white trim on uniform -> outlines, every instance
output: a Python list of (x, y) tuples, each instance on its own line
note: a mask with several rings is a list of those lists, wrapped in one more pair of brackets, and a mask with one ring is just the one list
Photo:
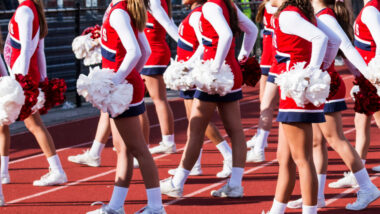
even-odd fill
[(169, 65), (146, 65), (142, 68), (165, 68)]
[(279, 112), (290, 112), (305, 113), (322, 113), (325, 111), (322, 109), (313, 110), (301, 109), (279, 109)]
[(341, 102), (345, 101), (345, 98), (341, 98), (343, 99), (337, 99), (326, 101), (326, 103), (332, 103)]
[(193, 48), (193, 44), (192, 44), (181, 37), (179, 37), (180, 40), (187, 45)]
[(140, 105), (144, 102), (144, 100), (143, 98), (140, 102), (128, 105), (130, 106), (128, 107), (132, 107)]
[(116, 54), (116, 50), (111, 49), (106, 46), (100, 41), (101, 47), (110, 52)]
[(371, 43), (372, 42), (361, 39), (355, 35), (355, 40), (359, 41), (359, 42), (369, 45), (371, 45)]

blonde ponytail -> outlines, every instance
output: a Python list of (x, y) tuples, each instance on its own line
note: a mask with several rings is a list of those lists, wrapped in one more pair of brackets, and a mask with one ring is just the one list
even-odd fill
[(44, 6), (42, 0), (33, 0), (34, 3), (37, 10), (39, 20), (40, 30), (40, 37), (41, 39), (45, 37), (47, 37), (46, 36), (48, 32), (48, 28), (44, 11)]
[(129, 15), (130, 13), (131, 18), (135, 25), (138, 30), (138, 31), (142, 32), (145, 28), (146, 23), (147, 19), (147, 12), (148, 4), (149, 6), (148, 0), (128, 0), (127, 8)]

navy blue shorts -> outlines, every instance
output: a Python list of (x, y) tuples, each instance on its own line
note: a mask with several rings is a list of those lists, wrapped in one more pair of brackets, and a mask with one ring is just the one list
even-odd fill
[(195, 89), (192, 90), (180, 91), (180, 97), (186, 99), (193, 99), (194, 97), (194, 95), (196, 91)]
[[(294, 111), (291, 112), (282, 110), (280, 109), (278, 114), (277, 119), (278, 122), (291, 123), (297, 123), (295, 122), (304, 123), (321, 123), (325, 122), (325, 119), (323, 110), (314, 110), (314, 112), (306, 110)], [(303, 112), (306, 111), (308, 112)]]
[(205, 92), (198, 90), (195, 91), (194, 98), (196, 98), (203, 101), (210, 102), (231, 102), (239, 100), (243, 98), (242, 91), (241, 89), (236, 89), (238, 90), (234, 90), (230, 93), (224, 96), (221, 96), (217, 94), (211, 95)]
[(112, 119), (120, 119), (124, 118), (137, 116), (142, 114), (144, 113), (146, 109), (145, 110), (145, 105), (144, 101), (141, 101), (141, 102), (133, 104), (130, 105), (128, 110), (127, 110), (118, 116)]
[(166, 70), (167, 69), (167, 65), (163, 66), (164, 65), (159, 65), (155, 66), (144, 66), (144, 67), (140, 73), (142, 75), (150, 76), (157, 75), (163, 75), (163, 74)]

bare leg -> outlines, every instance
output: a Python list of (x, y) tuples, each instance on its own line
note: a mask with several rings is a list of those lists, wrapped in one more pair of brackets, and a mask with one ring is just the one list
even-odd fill
[(277, 158), (279, 162), (279, 171), (276, 188), (275, 200), (282, 203), (286, 203), (289, 201), (295, 185), (296, 179), (296, 165), (292, 159), (290, 149), (285, 137), (283, 128), (280, 122), (279, 129), (279, 138), (277, 152)]
[(24, 120), (25, 125), (30, 132), (34, 135), (41, 149), (45, 155), (46, 157), (50, 157), (56, 155), (56, 151), (54, 143), (52, 138), (42, 121), (39, 113), (37, 112)]
[(245, 137), (242, 126), (241, 120), (241, 116), (239, 102), (235, 101), (236, 102), (228, 102), (218, 103), (218, 107), (219, 113), (223, 122), (225, 129), (231, 140), (232, 145), (232, 149), (233, 167), (244, 168), (246, 160), (246, 155), (247, 147), (245, 141)]
[(361, 159), (366, 159), (369, 146), (370, 142), (370, 134), (371, 116), (368, 116), (364, 114), (356, 113), (355, 114), (355, 118), (356, 138), (356, 143), (355, 148), (359, 155)]
[(167, 100), (166, 93), (166, 87), (162, 75), (146, 76), (144, 75), (142, 76), (145, 81), (146, 86), (151, 97), (155, 105), (156, 110), (160, 125), (162, 135), (170, 135), (174, 134), (174, 123), (173, 114), (170, 106)]
[(352, 146), (345, 137), (342, 129), (341, 112), (336, 112), (334, 113), (330, 113), (325, 115), (326, 121), (327, 122), (319, 124), (319, 125), (327, 141), (331, 146), (339, 155), (345, 163), (349, 170), (355, 173), (360, 170), (364, 167), (362, 162), (358, 154)]
[[(111, 126), (117, 128), (118, 132), (123, 140), (129, 153), (131, 153), (138, 160), (140, 168), (145, 185), (146, 189), (152, 188), (159, 187), (159, 182), (158, 171), (152, 156), (149, 151), (146, 145), (142, 131), (141, 125), (138, 116), (134, 117), (131, 117), (111, 120)], [(113, 136), (116, 130), (117, 129), (113, 128)], [(128, 170), (130, 167), (131, 161), (128, 165)], [(128, 156), (128, 160), (130, 160), (130, 156)], [(129, 185), (129, 183), (125, 183), (125, 185)]]
[(209, 123), (214, 112), (216, 107), (216, 103), (211, 102), (207, 102), (201, 101), (197, 99), (194, 99), (189, 123), (188, 139), (184, 153), (183, 153), (180, 166), (185, 169), (190, 171), (196, 162), (203, 144), (205, 130)]
[(111, 134), (110, 121), (108, 113), (104, 113), (102, 112), (101, 111), (99, 120), (95, 137), (95, 140), (103, 144), (106, 144)]
[(278, 86), (273, 83), (268, 82), (266, 85), (263, 96), (263, 99), (260, 105), (260, 117), (258, 127), (267, 131), (271, 130), (273, 115), (274, 107), (278, 101)]
[(268, 76), (266, 75), (261, 75), (260, 82), (260, 87), (259, 96), (260, 102), (263, 102), (264, 91), (267, 83)]
[(150, 123), (147, 113), (147, 112), (146, 110), (143, 114), (139, 115), (140, 123), (142, 124), (143, 134), (144, 134), (144, 138), (147, 144), (149, 144), (150, 140), (149, 137), (150, 139)]
[(324, 138), (319, 124), (312, 124), (313, 132), (313, 157), (316, 170), (317, 174), (326, 174), (327, 172), (328, 160), (327, 147), (325, 138)]
[(289, 124), (283, 123), (283, 127), (286, 138), (289, 143), (289, 147), (292, 155), (292, 157), (298, 168), (300, 176), (301, 192), (304, 205), (313, 206), (317, 205), (317, 200), (318, 186), (317, 177), (313, 161), (312, 150), (312, 128), (311, 124), (305, 123), (293, 123)]

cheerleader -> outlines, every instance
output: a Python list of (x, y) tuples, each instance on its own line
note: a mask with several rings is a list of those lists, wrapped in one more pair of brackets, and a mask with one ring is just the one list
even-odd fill
[[(279, 137), (279, 143), (277, 153), (278, 160), (280, 165), (275, 197), (272, 207), (269, 213), (284, 213), (296, 180), (296, 168), (298, 167), (300, 179), (303, 204), (303, 213), (317, 213), (317, 178), (314, 165), (312, 161), (312, 128), (311, 123), (319, 123), (325, 121), (323, 113), (323, 105), (317, 107), (311, 103), (305, 104), (305, 107), (298, 107), (292, 98), (287, 97), (285, 100), (281, 99), (277, 120), (280, 122)], [(306, 62), (310, 68), (319, 68), (321, 65), (326, 52), (328, 40), (327, 36), (312, 23), (316, 23), (311, 3), (306, 0), (270, 0), (272, 6), (279, 7), (274, 20), (275, 31), (276, 57), (277, 63), (273, 71), (279, 74), (290, 68), (297, 62)]]
[(247, 147), (252, 148), (247, 153), (247, 162), (261, 162), (265, 161), (265, 155), (264, 151), (267, 146), (267, 141), (272, 124), (273, 113), (274, 107), (278, 100), (278, 91), (277, 87), (270, 78), (268, 82), (268, 76), (273, 63), (274, 63), (274, 49), (272, 44), (273, 32), (274, 30), (271, 24), (271, 21), (274, 13), (277, 11), (276, 7), (271, 6), (269, 0), (263, 1), (259, 7), (258, 12), (256, 17), (256, 21), (264, 24), (263, 39), (263, 50), (260, 65), (262, 71), (262, 75), (260, 81), (260, 111), (261, 109), (257, 132), (247, 143)]
[(145, 105), (143, 100), (145, 87), (142, 79), (138, 73), (146, 62), (150, 54), (149, 45), (143, 31), (145, 27), (146, 8), (148, 5), (148, 0), (143, 1), (139, 0), (113, 0), (106, 11), (103, 22), (101, 39), (102, 49), (102, 67), (114, 70), (116, 74), (113, 80), (114, 84), (119, 84), (126, 80), (133, 85), (133, 98), (128, 110), (116, 117), (111, 119), (111, 128), (114, 144), (118, 153), (115, 183), (111, 199), (109, 205), (104, 205), (99, 209), (88, 213), (92, 214), (99, 213), (124, 213), (124, 202), (127, 195), (133, 172), (133, 156), (138, 160), (146, 189), (148, 201), (148, 205), (136, 213), (166, 213), (162, 205), (161, 194), (159, 186), (159, 182), (158, 171), (151, 154), (150, 154), (146, 144), (138, 116), (144, 113), (145, 109)]
[[(7, 41), (10, 41), (11, 51), (10, 62), (9, 66), (11, 75), (19, 74), (32, 76), (33, 84), (38, 85), (40, 81), (45, 79), (46, 75), (46, 64), (44, 50), (44, 38), (47, 33), (47, 24), (45, 18), (42, 0), (19, 0), (19, 5), (9, 24), (9, 32)], [(49, 165), (49, 172), (40, 179), (33, 182), (33, 186), (47, 186), (61, 184), (67, 182), (67, 178), (56, 152), (55, 146), (52, 138), (42, 121), (38, 111), (27, 117), (24, 121), (26, 127), (35, 137), (43, 152), (47, 158)], [(8, 165), (8, 156), (2, 158), (3, 164)], [(9, 149), (9, 145), (2, 148)]]
[[(324, 189), (325, 185), (327, 168), (327, 151), (326, 140), (330, 145), (337, 152), (346, 164), (358, 182), (360, 189), (358, 193), (358, 197), (357, 202), (351, 205), (347, 205), (347, 208), (353, 210), (360, 210), (365, 208), (375, 199), (380, 196), (380, 192), (371, 181), (365, 168), (358, 154), (344, 136), (342, 122), (341, 111), (347, 109), (344, 99), (346, 94), (344, 82), (334, 68), (333, 64), (328, 68), (333, 82), (337, 82), (339, 85), (336, 93), (328, 98), (324, 108), (326, 123), (313, 124), (313, 138), (314, 144), (313, 153), (313, 157), (317, 172), (318, 180), (318, 207), (325, 207), (325, 202)], [(365, 74), (367, 67), (364, 61), (360, 55), (352, 45), (349, 37), (351, 28), (349, 17), (349, 12), (343, 2), (332, 0), (313, 0), (312, 3), (318, 19), (325, 24), (338, 35), (342, 42), (340, 48), (347, 58), (360, 70)], [(302, 199), (288, 203), (288, 207), (293, 208), (300, 208), (302, 205)], [(338, 182), (328, 185), (336, 188), (341, 188), (341, 183)], [(323, 141), (323, 136), (325, 137), (326, 141)], [(337, 87), (332, 84), (331, 87)], [(341, 26), (344, 26), (344, 31)]]
[[(202, 5), (208, 0), (200, 0), (196, 1), (186, 0), (182, 4), (190, 5), (192, 10), (188, 16), (184, 19), (179, 27), (179, 34), (180, 38), (178, 42), (177, 51), (177, 58), (178, 62), (190, 63), (195, 60), (200, 60), (203, 50), (202, 42), (202, 36), (199, 27), (199, 22), (202, 11)], [(210, 122), (207, 127), (205, 135), (214, 143), (224, 158), (223, 170), (217, 173), (217, 177), (223, 178), (227, 177), (231, 174), (232, 164), (232, 151), (226, 140), (222, 137), (216, 126)], [(184, 98), (184, 103), (185, 105), (187, 118), (190, 119), (191, 110), (195, 91), (195, 89), (184, 91), (180, 91), (180, 97)], [(190, 173), (190, 175), (202, 175), (201, 164), (201, 158), (202, 150), (200, 155)], [(176, 170), (169, 170), (169, 174), (174, 175)]]
[[(176, 153), (176, 148), (174, 140), (174, 122), (172, 110), (167, 100), (166, 90), (166, 86), (163, 79), (163, 74), (167, 67), (170, 61), (170, 50), (165, 38), (166, 32), (177, 42), (179, 37), (178, 34), (178, 29), (171, 18), (171, 5), (170, 0), (150, 0), (150, 9), (148, 12), (148, 19), (145, 33), (149, 42), (152, 53), (143, 69), (141, 73), (150, 96), (152, 99), (155, 106), (161, 129), (162, 136), (162, 140), (159, 145), (150, 149), (151, 154), (160, 153)], [(149, 121), (146, 115), (143, 118), (143, 126), (144, 130), (149, 131)]]
[[(376, 57), (379, 57), (380, 51), (377, 47), (380, 43), (380, 0), (363, 0), (364, 6), (360, 13), (357, 17), (354, 26), (355, 39), (354, 44), (356, 48), (367, 64)], [(376, 94), (374, 97), (367, 97), (367, 99), (363, 99), (359, 102), (355, 102), (355, 117), (356, 139), (356, 143), (355, 148), (358, 153), (364, 165), (366, 160), (370, 141), (370, 128), (372, 115), (374, 116), (377, 126), (380, 127), (380, 115), (379, 111), (380, 109), (379, 98)], [(357, 182), (355, 180), (353, 176), (349, 173), (343, 178), (338, 181), (339, 182), (345, 184), (345, 187), (355, 186)], [(372, 102), (370, 103), (371, 109), (364, 109), (360, 104), (373, 100), (377, 100), (377, 103)], [(365, 94), (369, 87), (364, 84), (358, 83), (359, 87), (362, 94)], [(380, 171), (380, 166), (377, 166), (372, 169), (378, 172)], [(376, 71), (368, 71), (371, 72), (378, 72)], [(360, 80), (360, 77), (356, 78)]]
[(230, 181), (220, 189), (211, 192), (212, 196), (219, 197), (243, 197), (242, 179), (244, 171), (246, 147), (243, 130), (240, 117), (240, 112), (239, 101), (242, 97), (241, 84), (242, 86), (242, 75), (239, 64), (235, 58), (235, 45), (234, 34), (240, 30), (245, 32), (242, 48), (237, 59), (241, 60), (248, 57), (251, 52), (257, 36), (257, 29), (252, 21), (251, 21), (235, 6), (231, 0), (209, 0), (202, 6), (202, 14), (200, 20), (200, 27), (203, 40), (204, 53), (203, 60), (214, 60), (210, 69), (219, 71), (225, 61), (231, 68), (234, 78), (234, 85), (231, 92), (224, 96), (216, 95), (211, 95), (198, 89), (195, 92), (190, 118), (189, 135), (186, 148), (183, 154), (180, 166), (173, 177), (161, 181), (161, 189), (162, 193), (172, 197), (181, 197), (183, 192), (183, 187), (186, 180), (200, 153), (204, 139), (204, 134), (207, 126), (216, 108), (217, 108), (226, 130), (232, 141), (232, 149), (233, 165)]

